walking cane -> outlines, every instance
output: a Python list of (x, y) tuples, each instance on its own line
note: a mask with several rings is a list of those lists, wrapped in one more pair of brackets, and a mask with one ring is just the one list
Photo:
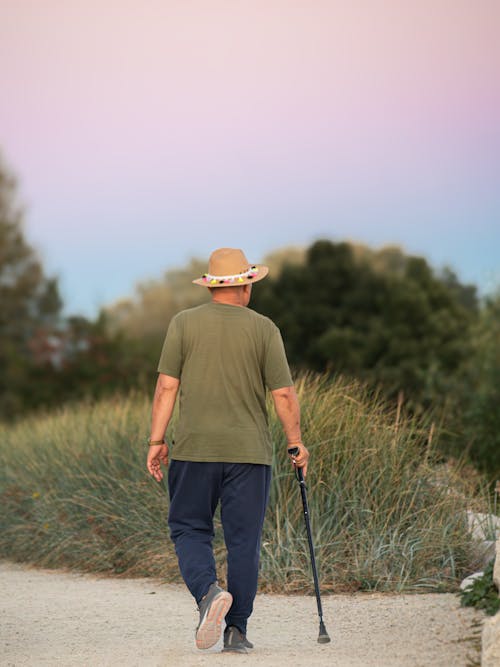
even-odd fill
[[(300, 487), (307, 534), (308, 539), (311, 563), (313, 575), (316, 598), (318, 611), (318, 615), (320, 620), (319, 629), (318, 643), (327, 643), (331, 641), (324, 624), (322, 607), (319, 587), (319, 583), (313, 544), (311, 530), (307, 497), (306, 486), (303, 474), (302, 468), (295, 467), (296, 474)], [(299, 453), (299, 447), (292, 447), (287, 450), (290, 455), (295, 455)]]

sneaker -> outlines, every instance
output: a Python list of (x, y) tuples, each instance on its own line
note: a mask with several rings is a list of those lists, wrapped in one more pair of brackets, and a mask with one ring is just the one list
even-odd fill
[(223, 621), (232, 604), (232, 594), (220, 588), (215, 581), (210, 587), (207, 593), (201, 601), (199, 605), (200, 620), (196, 632), (196, 646), (200, 649), (207, 649), (215, 645), (221, 636), (222, 626)]
[(241, 633), (237, 627), (233, 626), (228, 626), (224, 632), (224, 647), (223, 651), (228, 651), (243, 653), (248, 653), (247, 649), (253, 649), (253, 644), (247, 639), (245, 634)]

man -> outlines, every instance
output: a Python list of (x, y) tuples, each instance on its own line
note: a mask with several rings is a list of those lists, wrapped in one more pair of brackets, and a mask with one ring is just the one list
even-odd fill
[[(245, 653), (252, 645), (245, 636), (256, 593), (261, 535), (271, 479), (272, 449), (266, 411), (266, 387), (271, 392), (288, 444), (299, 449), (291, 461), (306, 473), (309, 453), (301, 441), (299, 406), (279, 330), (271, 320), (247, 308), (253, 284), (268, 275), (267, 266), (250, 264), (241, 250), (221, 247), (210, 256), (208, 273), (193, 283), (210, 288), (212, 299), (209, 303), (177, 313), (169, 325), (158, 367), (159, 374), (153, 402), (151, 432), (147, 462), (148, 471), (158, 482), (164, 477), (159, 463), (168, 464), (168, 448), (164, 437), (180, 387), (180, 411), (168, 474), (170, 505), (168, 523), (184, 581), (198, 604), (200, 618), (196, 633), (196, 645), (202, 650), (217, 644), (225, 618), (224, 650)], [(220, 500), (221, 517), (227, 551), (227, 592), (218, 586), (212, 546), (214, 513)]]

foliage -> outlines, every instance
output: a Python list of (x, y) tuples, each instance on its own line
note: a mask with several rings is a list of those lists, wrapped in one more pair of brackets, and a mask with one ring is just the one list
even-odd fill
[(270, 316), (278, 325), (282, 332), (290, 362), (298, 368), (345, 373), (383, 387), (390, 397), (403, 390), (414, 405), (426, 406), (449, 391), (455, 374), (470, 351), (469, 331), (476, 315), (476, 304), (473, 289), (461, 286), (449, 271), (445, 280), (435, 276), (425, 259), (403, 255), (401, 251), (391, 248), (377, 254), (348, 244), (318, 241), (309, 248), (305, 265), (285, 266), (277, 279), (269, 279), (256, 288), (251, 307)]
[(114, 391), (151, 384), (161, 345), (148, 345), (149, 357), (144, 350), (126, 342), (122, 332), (110, 332), (104, 313), (92, 321), (80, 316), (65, 318), (61, 315), (62, 304), (56, 279), (47, 277), (35, 249), (26, 240), (23, 227), (23, 212), (18, 203), (15, 179), (0, 159), (0, 419), (5, 421), (14, 419), (25, 413), (87, 396), (97, 397)]
[(465, 364), (465, 380), (457, 397), (460, 417), (457, 421), (471, 459), (482, 470), (488, 473), (491, 480), (500, 478), (500, 301), (500, 294), (486, 300), (478, 321), (473, 328), (471, 337), (472, 341), (472, 351)]
[[(435, 455), (428, 422), (405, 416), (356, 383), (317, 377), (302, 377), (297, 384), (303, 412), (303, 432), (312, 456), (307, 482), (313, 532), (323, 590), (451, 590), (469, 570), (473, 556), (465, 514), (468, 495), (460, 470), (442, 470), (433, 463)], [(145, 443), (150, 414), (150, 400), (139, 394), (69, 405), (44, 418), (29, 417), (15, 425), (0, 427), (0, 492), (3, 511), (0, 520), (0, 556), (52, 567), (67, 566), (81, 570), (178, 579), (177, 561), (167, 533), (168, 498), (165, 483), (157, 484), (145, 470)], [(310, 591), (312, 587), (307, 544), (299, 490), (286, 455), (286, 445), (277, 418), (271, 410), (270, 426), (275, 444), (274, 474), (263, 536), (261, 585), (265, 590)], [(215, 549), (222, 579), (225, 553), (219, 529)]]
[[(209, 300), (208, 290), (193, 285), (192, 280), (202, 275), (207, 269), (207, 260), (192, 259), (185, 267), (167, 270), (161, 279), (139, 283), (135, 289), (135, 293), (129, 298), (123, 299), (105, 308), (103, 312), (110, 335), (120, 334), (130, 343), (130, 347), (146, 359), (155, 368), (168, 325), (172, 317), (181, 310), (199, 305)], [(287, 262), (297, 266), (304, 262), (305, 250), (294, 247), (287, 247), (271, 253), (263, 261), (268, 265), (272, 274), (279, 275), (282, 265)]]
[(209, 298), (208, 291), (192, 285), (192, 280), (206, 272), (206, 264), (193, 258), (186, 267), (174, 269), (166, 271), (162, 279), (144, 282), (137, 285), (133, 296), (111, 305), (105, 309), (108, 329), (112, 332), (120, 331), (128, 338), (134, 340), (150, 341), (155, 339), (163, 341), (168, 324), (171, 318), (182, 309), (199, 305)]
[(23, 214), (16, 200), (16, 182), (0, 159), (0, 366), (0, 417), (7, 417), (22, 407), (25, 397), (29, 395), (33, 387), (32, 376), (36, 369), (36, 362), (30, 343), (37, 334), (46, 338), (57, 324), (62, 303), (59, 294), (56, 280), (45, 276), (40, 259), (25, 238), (23, 228)]
[(489, 615), (495, 615), (500, 609), (500, 600), (499, 593), (493, 581), (493, 577), (494, 559), (487, 564), (482, 576), (475, 579), (472, 583), (459, 593), (462, 606), (468, 606), (483, 610)]

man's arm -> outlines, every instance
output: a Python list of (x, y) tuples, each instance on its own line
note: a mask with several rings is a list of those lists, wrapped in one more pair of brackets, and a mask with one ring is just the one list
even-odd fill
[(287, 448), (295, 446), (299, 449), (299, 453), (291, 457), (294, 464), (303, 469), (304, 477), (306, 476), (307, 472), (309, 453), (307, 449), (303, 444), (301, 439), (300, 418), (300, 408), (297, 395), (294, 387), (290, 386), (277, 389), (271, 392), (277, 414), (283, 427), (287, 440)]
[[(156, 386), (153, 400), (151, 430), (150, 441), (162, 441), (171, 418), (174, 407), (178, 389), (180, 382), (178, 378), (159, 373)], [(157, 481), (161, 481), (163, 474), (159, 463), (168, 464), (168, 446), (164, 444), (149, 446), (147, 461), (147, 468), (150, 473)]]
[(165, 433), (173, 412), (178, 389), (180, 383), (179, 379), (160, 373), (159, 372), (153, 400), (151, 431), (150, 439), (154, 441), (163, 439)]

